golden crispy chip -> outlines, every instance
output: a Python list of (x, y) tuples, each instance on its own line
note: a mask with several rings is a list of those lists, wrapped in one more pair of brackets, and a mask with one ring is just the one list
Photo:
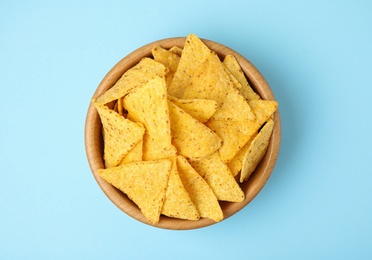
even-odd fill
[(178, 154), (183, 156), (187, 158), (196, 159), (202, 158), (210, 155), (219, 149), (222, 144), (222, 141), (220, 137), (205, 125), (201, 123), (183, 110), (170, 101), (169, 102), (169, 113), (171, 125), (170, 125), (172, 133), (172, 141), (173, 145), (177, 148)]
[(256, 120), (255, 120), (260, 126), (268, 120), (274, 113), (277, 110), (278, 104), (275, 100), (248, 100), (249, 104), (254, 112), (255, 116), (256, 116)]
[(117, 112), (120, 114), (118, 115), (124, 116), (123, 100), (123, 98), (120, 98), (118, 99), (116, 105), (117, 103)]
[(243, 96), (248, 100), (255, 99), (261, 99), (259, 95), (253, 91), (253, 90), (250, 86), (247, 79), (238, 62), (234, 56), (230, 54), (229, 54), (224, 58), (223, 63), (237, 81), (240, 82), (241, 86), (240, 91)]
[(223, 213), (216, 197), (212, 190), (206, 182), (192, 167), (185, 158), (181, 156), (177, 156), (177, 164), (179, 175), (185, 188), (189, 194), (191, 199), (195, 205), (201, 217), (209, 218), (217, 222), (221, 221), (224, 218)]
[(181, 57), (174, 53), (159, 46), (155, 46), (152, 50), (152, 54), (155, 60), (165, 65), (165, 67), (169, 69), (168, 73), (165, 75), (167, 84), (169, 87), (171, 83), (175, 72), (176, 72), (180, 58)]
[(216, 112), (212, 117), (214, 120), (232, 120), (236, 121), (249, 120), (253, 120), (255, 116), (246, 100), (234, 86), (234, 84), (228, 72), (215, 52), (210, 54), (205, 62), (201, 65), (196, 73), (192, 78), (192, 84), (185, 86), (182, 98), (185, 99), (211, 99), (216, 101), (219, 107)]
[(142, 86), (138, 87), (128, 94), (124, 99), (124, 106), (128, 113), (128, 117), (135, 121), (143, 124), (147, 130), (144, 135), (143, 156), (143, 160), (154, 160), (166, 158), (174, 156), (176, 152), (171, 143), (171, 138), (169, 112), (167, 100), (167, 91), (164, 77), (155, 77), (154, 79), (150, 80)]
[(171, 217), (192, 220), (198, 220), (200, 217), (199, 213), (196, 208), (184, 186), (181, 180), (178, 172), (177, 167), (176, 157), (170, 158), (172, 162), (172, 167), (166, 191), (164, 203), (161, 212), (161, 214)]
[(239, 151), (257, 131), (260, 128), (254, 122), (248, 121), (237, 121), (215, 120), (209, 120), (206, 124), (209, 128), (215, 132), (223, 141), (223, 143), (219, 150), (222, 161), (226, 163), (233, 159)]
[(97, 98), (97, 102), (100, 103), (105, 104), (109, 102), (120, 98), (124, 96), (137, 87), (145, 83), (156, 76), (160, 77), (164, 77), (167, 72), (167, 68), (162, 64), (150, 58), (143, 58), (138, 64), (126, 71), (120, 79), (116, 82), (114, 86)]
[(255, 138), (251, 142), (249, 147), (245, 154), (243, 161), (240, 179), (240, 182), (247, 180), (252, 173), (256, 168), (262, 159), (266, 152), (268, 147), (270, 138), (273, 130), (274, 125), (274, 121), (270, 119), (262, 128)]
[(176, 73), (175, 73), (171, 84), (168, 89), (170, 95), (176, 97), (181, 98), (183, 94), (184, 89), (191, 84), (192, 77), (199, 68), (206, 60), (211, 52), (211, 51), (195, 34), (191, 34), (187, 36), (182, 53), (181, 59), (180, 59)]
[(227, 163), (227, 165), (234, 176), (239, 175), (237, 174), (241, 171), (244, 158), (245, 154), (248, 149), (252, 139), (258, 134), (256, 132), (248, 141), (239, 151), (234, 157), (234, 158)]
[(190, 163), (193, 167), (206, 181), (213, 191), (219, 201), (220, 200), (234, 202), (239, 202), (243, 201), (245, 197), (244, 193), (239, 186), (231, 172), (225, 163), (221, 161), (218, 151), (210, 156), (196, 161), (190, 161)]
[(210, 119), (217, 109), (217, 102), (213, 100), (205, 99), (180, 99), (173, 97), (169, 96), (169, 99), (175, 104), (189, 114), (200, 122), (203, 123), (207, 122)]
[(178, 46), (174, 46), (172, 47), (168, 50), (178, 55), (179, 56), (183, 55), (182, 54), (183, 48)]
[(93, 99), (92, 101), (98, 112), (100, 116), (103, 127), (104, 147), (104, 159), (106, 168), (117, 166), (123, 158), (143, 137), (145, 130), (143, 126), (130, 121), (121, 116), (116, 112), (97, 102)]
[(143, 214), (153, 225), (158, 223), (165, 196), (172, 164), (170, 160), (160, 160), (158, 161), (146, 161), (127, 164), (108, 169), (102, 169), (98, 170), (98, 174), (109, 183), (124, 192), (133, 202), (137, 204)]
[(228, 92), (221, 106), (217, 109), (216, 113), (212, 117), (212, 119), (217, 120), (225, 120), (238, 121), (253, 120), (255, 119), (255, 115), (246, 99), (239, 93), (239, 90), (234, 87), (230, 85), (226, 88), (228, 88)]
[(140, 140), (134, 147), (133, 149), (129, 151), (119, 164), (120, 165), (126, 164), (129, 163), (142, 161), (143, 149), (143, 140)]
[(210, 99), (215, 100), (220, 107), (224, 101), (227, 94), (230, 88), (234, 88), (233, 83), (230, 78), (227, 72), (219, 58), (215, 53), (210, 52), (203, 62), (195, 69), (194, 74), (189, 75), (189, 84), (184, 86), (183, 93), (181, 98), (186, 99)]

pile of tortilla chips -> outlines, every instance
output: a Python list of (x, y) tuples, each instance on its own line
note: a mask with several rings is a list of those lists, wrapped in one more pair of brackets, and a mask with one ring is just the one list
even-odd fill
[(92, 101), (101, 119), (104, 144), (104, 155), (105, 169), (100, 169), (98, 173), (105, 180), (126, 194), (139, 208), (148, 221), (153, 224), (158, 224), (161, 215), (188, 220), (197, 220), (201, 218), (208, 218), (218, 222), (224, 218), (219, 201), (241, 202), (246, 198), (238, 183), (247, 180), (265, 154), (274, 126), (273, 115), (279, 105), (273, 100), (262, 100), (258, 94), (254, 92), (234, 56), (228, 55), (221, 61), (217, 54), (208, 48), (197, 36), (189, 34), (182, 49), (177, 45), (168, 50), (156, 45), (152, 50), (153, 58), (144, 58), (136, 65), (124, 73), (114, 86)]

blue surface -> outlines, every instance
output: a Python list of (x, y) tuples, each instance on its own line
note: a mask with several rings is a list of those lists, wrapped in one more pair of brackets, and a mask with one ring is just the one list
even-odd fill
[[(0, 69), (1, 73), (0, 132), (0, 259), (151, 259), (357, 259), (372, 259), (372, 214), (371, 125), (372, 17), (372, 1), (226, 1), (223, 5), (213, 1), (135, 1), (127, 3), (123, 1), (36, 1), (8, 1), (0, 1)], [(219, 42), (236, 50), (253, 62), (266, 78), (279, 101), (282, 123), (282, 143), (280, 156), (272, 176), (262, 191), (251, 204), (234, 216), (216, 225), (192, 231), (170, 231), (147, 226), (130, 218), (119, 210), (105, 197), (92, 176), (86, 158), (84, 147), (84, 122), (89, 101), (100, 81), (112, 66), (131, 51), (154, 40), (177, 36), (185, 36), (190, 33)]]

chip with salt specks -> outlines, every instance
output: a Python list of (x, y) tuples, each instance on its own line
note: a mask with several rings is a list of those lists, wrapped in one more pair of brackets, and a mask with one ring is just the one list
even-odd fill
[(181, 156), (177, 156), (177, 164), (179, 175), (186, 190), (187, 190), (201, 217), (209, 218), (217, 222), (221, 221), (224, 218), (223, 213), (216, 197), (209, 185), (206, 182), (193, 168), (185, 158)]
[(143, 139), (142, 139), (135, 145), (133, 149), (129, 151), (119, 164), (120, 165), (121, 165), (134, 162), (142, 161), (143, 149)]
[(143, 58), (140, 62), (133, 67), (126, 71), (118, 81), (109, 89), (96, 99), (98, 103), (106, 104), (114, 100), (116, 100), (126, 95), (132, 90), (148, 81), (156, 76), (159, 77), (164, 77), (169, 70), (161, 63), (154, 60), (150, 58)]
[(194, 168), (206, 181), (213, 191), (216, 196), (218, 200), (234, 202), (239, 202), (243, 201), (245, 197), (244, 193), (241, 189), (228, 167), (221, 159), (218, 152), (216, 152), (210, 156), (196, 161), (190, 161), (190, 163)]
[(181, 98), (183, 94), (184, 89), (191, 84), (193, 75), (198, 71), (200, 66), (205, 62), (211, 52), (211, 51), (197, 36), (193, 34), (189, 34), (186, 39), (182, 52), (181, 59), (180, 59), (176, 73), (175, 73), (171, 84), (168, 89), (170, 95), (176, 97)]
[(248, 141), (255, 133), (259, 128), (255, 123), (247, 120), (245, 121), (238, 121), (216, 120), (209, 120), (206, 124), (209, 128), (213, 130), (223, 141), (222, 145), (218, 150), (220, 154), (222, 161), (226, 163), (232, 160), (239, 151)]
[(164, 203), (161, 212), (161, 214), (171, 217), (190, 220), (197, 220), (201, 217), (196, 207), (192, 201), (180, 178), (177, 168), (176, 156), (170, 159), (172, 162), (172, 167), (166, 191)]
[(205, 125), (201, 123), (183, 110), (177, 106), (171, 101), (168, 102), (169, 108), (170, 124), (172, 135), (172, 141), (173, 145), (177, 148), (178, 154), (190, 159), (194, 159), (194, 160), (205, 157), (210, 155), (219, 149), (222, 145), (222, 141), (220, 137)]
[(227, 163), (227, 165), (234, 176), (237, 176), (241, 170), (246, 151), (248, 149), (252, 139), (258, 134), (256, 132), (255, 134), (251, 136), (251, 137), (245, 145), (239, 151), (234, 157), (234, 158)]
[(98, 174), (109, 183), (122, 191), (135, 203), (136, 203), (147, 220), (153, 224), (157, 224), (159, 221), (161, 211), (164, 201), (170, 173), (172, 165), (172, 162), (168, 160), (160, 160), (158, 161), (145, 161), (127, 164), (107, 169), (102, 169), (98, 170)]
[(182, 54), (183, 48), (178, 46), (173, 46), (168, 50), (174, 53), (179, 56), (183, 55)]
[(106, 168), (117, 166), (124, 157), (136, 144), (142, 140), (145, 130), (143, 126), (135, 123), (121, 116), (116, 112), (110, 109), (106, 106), (102, 104), (98, 103), (93, 99), (92, 101), (97, 111), (100, 116), (103, 128), (104, 148), (104, 159)]
[(175, 150), (171, 143), (171, 138), (169, 112), (167, 100), (167, 91), (164, 77), (155, 77), (132, 91), (124, 98), (124, 106), (128, 113), (128, 117), (135, 121), (143, 124), (146, 130), (144, 135), (143, 154), (143, 160), (153, 160), (167, 158), (175, 155)]
[(256, 168), (262, 159), (266, 152), (268, 147), (270, 138), (273, 130), (274, 125), (274, 121), (270, 119), (262, 128), (255, 137), (250, 144), (248, 149), (245, 154), (243, 161), (241, 173), (240, 178), (240, 182), (247, 180), (252, 173)]
[(169, 100), (170, 100), (179, 107), (196, 119), (200, 122), (203, 123), (207, 122), (217, 110), (218, 105), (216, 101), (207, 99), (180, 99), (173, 97), (169, 96)]
[(178, 55), (170, 51), (165, 49), (160, 46), (156, 46), (152, 48), (152, 54), (155, 60), (163, 64), (168, 70), (167, 74), (165, 75), (167, 84), (168, 87), (171, 83), (175, 72), (176, 72), (180, 58)]
[(228, 70), (233, 76), (241, 85), (240, 91), (243, 96), (248, 100), (257, 99), (261, 99), (260, 96), (256, 93), (254, 91), (249, 84), (249, 83), (245, 75), (240, 66), (240, 65), (234, 56), (230, 54), (226, 55), (223, 61), (223, 63)]

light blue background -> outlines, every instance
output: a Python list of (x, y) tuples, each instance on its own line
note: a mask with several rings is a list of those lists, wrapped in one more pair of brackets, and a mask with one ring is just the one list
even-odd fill
[[(372, 200), (371, 139), (372, 1), (232, 1), (80, 1), (18, 1), (2, 0), (0, 4), (0, 77), (1, 90), (0, 105), (0, 259), (261, 259), (372, 259)], [(272, 88), (280, 105), (282, 124), (282, 143), (280, 156), (272, 176), (262, 191), (251, 204), (234, 216), (216, 225), (192, 231), (169, 231), (148, 226), (134, 220), (123, 213), (108, 200), (95, 182), (87, 163), (84, 146), (84, 123), (89, 101), (96, 87), (111, 67), (128, 53), (145, 44), (160, 39), (176, 36), (185, 36), (190, 33), (225, 44), (247, 57), (263, 74)]]

